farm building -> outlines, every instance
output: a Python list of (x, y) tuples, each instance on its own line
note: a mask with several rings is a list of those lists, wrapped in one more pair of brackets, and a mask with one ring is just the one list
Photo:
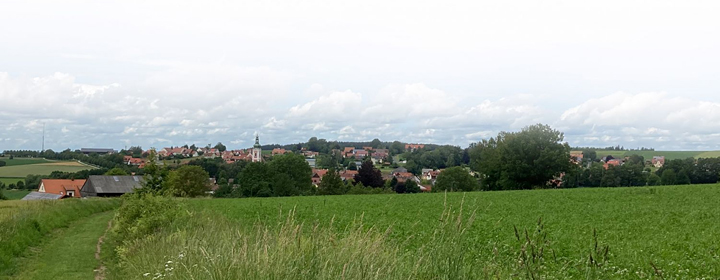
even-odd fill
[(81, 148), (80, 151), (84, 154), (94, 154), (92, 153), (99, 154), (112, 154), (117, 153), (117, 151), (113, 149), (99, 148)]
[(111, 176), (91, 175), (81, 189), (81, 193), (82, 197), (105, 197), (120, 196), (126, 193), (134, 192), (133, 189), (140, 188), (143, 181), (142, 176)]
[(42, 179), (37, 192), (44, 193), (55, 194), (63, 196), (81, 198), (81, 190), (82, 186), (86, 183), (86, 180), (62, 179)]
[(57, 194), (49, 193), (35, 192), (31, 192), (21, 199), (22, 200), (56, 200), (64, 198), (65, 196)]

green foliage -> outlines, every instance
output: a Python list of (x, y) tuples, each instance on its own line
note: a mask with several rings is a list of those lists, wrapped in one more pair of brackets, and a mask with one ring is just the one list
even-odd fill
[(336, 195), (345, 194), (348, 190), (339, 175), (334, 169), (330, 169), (323, 177), (318, 187), (318, 194), (323, 195)]
[(8, 200), (8, 199), (4, 194), (3, 192), (3, 188), (0, 188), (0, 200)]
[(0, 160), (0, 167), (6, 166), (8, 164), (4, 161)]
[(650, 186), (656, 186), (661, 184), (662, 182), (661, 178), (657, 174), (653, 173), (648, 176), (647, 185)]
[(471, 176), (465, 168), (459, 167), (452, 167), (444, 170), (438, 175), (435, 185), (432, 189), (434, 191), (475, 191), (480, 189), (477, 179)]
[(24, 181), (19, 181), (16, 183), (16, 187), (19, 189), (25, 189), (25, 186)]
[(471, 167), (482, 174), (483, 188), (490, 190), (528, 189), (542, 187), (546, 187), (550, 180), (569, 170), (571, 165), (569, 154), (570, 147), (565, 143), (561, 143), (564, 139), (564, 134), (546, 125), (538, 124), (524, 128), (519, 132), (501, 132), (497, 137), (481, 141), (472, 147), (470, 153)]
[(418, 184), (413, 180), (407, 180), (405, 183), (405, 192), (408, 193), (419, 193), (421, 190)]
[(307, 163), (302, 155), (289, 153), (282, 155), (276, 155), (270, 163), (256, 162), (248, 163), (238, 176), (238, 180), (239, 188), (233, 189), (231, 197), (259, 197), (282, 196), (309, 195), (315, 193), (315, 188), (312, 184), (312, 170)]
[(167, 195), (178, 197), (195, 197), (205, 195), (205, 192), (209, 190), (209, 178), (208, 173), (198, 166), (185, 165), (175, 170), (170, 172), (164, 184), (163, 192)]
[(122, 204), (118, 210), (113, 222), (112, 230), (117, 239), (120, 243), (125, 243), (159, 232), (164, 227), (170, 224), (183, 213), (180, 208), (180, 206), (174, 199), (155, 195), (151, 193), (144, 194), (134, 193), (123, 195)]
[(384, 181), (381, 172), (373, 165), (372, 161), (368, 160), (363, 162), (359, 171), (355, 176), (354, 181), (362, 183), (365, 187), (382, 188), (384, 185)]
[(663, 185), (674, 185), (677, 181), (677, 175), (673, 169), (667, 169), (662, 172), (661, 181)]
[(347, 169), (350, 170), (357, 170), (357, 166), (355, 162), (353, 161), (352, 161), (348, 163)]
[(154, 149), (152, 149), (149, 154), (147, 163), (144, 168), (144, 180), (142, 184), (142, 188), (136, 190), (136, 192), (141, 193), (159, 194), (162, 191), (164, 182), (168, 174), (168, 170), (160, 167), (157, 163), (157, 155)]
[(217, 151), (223, 152), (227, 150), (227, 147), (223, 144), (220, 142), (219, 142), (212, 148), (219, 150)]
[(123, 169), (118, 167), (117, 167), (116, 167), (107, 171), (104, 175), (111, 175), (124, 176), (129, 174)]

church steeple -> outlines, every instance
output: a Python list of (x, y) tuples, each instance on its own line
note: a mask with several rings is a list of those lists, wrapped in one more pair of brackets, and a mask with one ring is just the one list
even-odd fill
[(252, 150), (252, 162), (258, 162), (262, 161), (262, 151), (261, 146), (259, 142), (259, 136), (260, 135), (256, 134), (255, 143)]

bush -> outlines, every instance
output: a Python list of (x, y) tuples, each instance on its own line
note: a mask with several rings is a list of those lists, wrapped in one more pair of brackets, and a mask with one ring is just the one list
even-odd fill
[(181, 213), (178, 203), (174, 200), (170, 198), (148, 194), (136, 194), (132, 193), (124, 196), (122, 205), (119, 209), (114, 219), (113, 226), (113, 233), (118, 241), (122, 242), (131, 241), (154, 233), (173, 222)]
[(0, 161), (0, 167), (6, 166), (7, 163), (4, 161)]

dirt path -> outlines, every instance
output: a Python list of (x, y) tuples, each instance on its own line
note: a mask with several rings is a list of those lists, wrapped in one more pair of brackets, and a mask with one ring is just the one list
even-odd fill
[(114, 211), (108, 211), (78, 220), (65, 229), (56, 231), (47, 237), (48, 241), (40, 246), (36, 252), (23, 261), (19, 268), (19, 273), (10, 279), (46, 279), (51, 280), (74, 279), (104, 279), (95, 277), (99, 274), (104, 277), (103, 273), (98, 273), (103, 267), (98, 268), (100, 254), (99, 249), (110, 221), (114, 215)]
[(105, 278), (105, 272), (106, 268), (102, 263), (100, 259), (101, 257), (101, 252), (103, 241), (111, 227), (112, 227), (112, 219), (108, 221), (108, 224), (106, 229), (102, 236), (99, 237), (96, 246), (95, 258), (99, 264), (99, 266), (95, 271), (95, 280), (104, 280)]

